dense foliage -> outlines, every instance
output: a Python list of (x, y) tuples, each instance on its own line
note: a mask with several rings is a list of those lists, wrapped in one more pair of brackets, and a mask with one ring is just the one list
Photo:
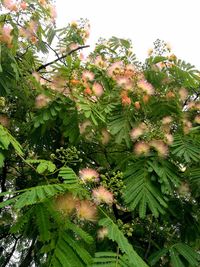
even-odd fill
[(88, 49), (86, 44), (90, 28), (87, 20), (74, 22), (62, 29), (57, 29), (55, 23), (55, 7), (47, 0), (31, 0), (21, 1), (3, 0), (0, 5), (1, 12), (0, 19), (0, 184), (1, 188), (0, 201), (1, 214), (0, 229), (0, 266), (48, 266), (79, 267), (84, 266), (125, 267), (169, 266), (176, 267), (199, 266), (200, 228), (200, 211), (199, 207), (200, 191), (200, 74), (194, 67), (177, 58), (164, 42), (157, 40), (144, 64), (139, 63), (134, 55), (130, 41), (113, 37), (108, 40), (100, 39), (93, 52), (85, 58), (83, 54)]

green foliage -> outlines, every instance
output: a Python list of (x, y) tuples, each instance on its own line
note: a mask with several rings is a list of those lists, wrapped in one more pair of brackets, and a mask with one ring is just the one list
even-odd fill
[(131, 265), (127, 262), (127, 258), (123, 256), (113, 252), (109, 252), (108, 251), (104, 252), (99, 252), (95, 253), (95, 258), (93, 260), (94, 263), (90, 266), (93, 267), (98, 267), (102, 266), (107, 267), (130, 267)]
[(56, 266), (54, 267), (61, 266), (81, 266), (85, 266), (90, 263), (92, 259), (90, 255), (84, 247), (82, 246), (76, 241), (65, 231), (60, 231), (57, 241), (55, 245), (55, 249), (50, 263), (50, 266)]
[(154, 41), (154, 47), (144, 64), (137, 61), (130, 40), (113, 37), (107, 40), (100, 39), (93, 52), (89, 54), (86, 60), (82, 60), (81, 50), (85, 50), (90, 27), (89, 22), (83, 19), (69, 24), (61, 29), (56, 28), (53, 1), (24, 0), (26, 1), (0, 1), (0, 188), (0, 207), (2, 215), (0, 224), (1, 254), (0, 265), (77, 267), (81, 266), (136, 267), (149, 266), (194, 267), (199, 266), (200, 226), (199, 198), (200, 174), (199, 164), (200, 154), (200, 101), (199, 90), (200, 84), (199, 71), (192, 65), (176, 57), (165, 42), (158, 40)]
[(26, 162), (33, 164), (38, 164), (37, 169), (36, 167), (36, 171), (40, 174), (43, 174), (45, 172), (50, 172), (50, 173), (54, 172), (54, 171), (56, 168), (55, 163), (54, 165), (51, 161), (43, 160), (26, 160)]
[(117, 243), (119, 247), (122, 252), (127, 254), (128, 259), (130, 263), (137, 267), (146, 267), (148, 266), (135, 251), (121, 231), (119, 229), (117, 225), (109, 218), (104, 218), (99, 221), (99, 225), (106, 227), (108, 230), (108, 238)]
[[(152, 213), (155, 217), (158, 217), (160, 213), (164, 214), (164, 208), (167, 208), (167, 204), (165, 199), (162, 195), (158, 188), (156, 188), (154, 184), (151, 180), (151, 169), (148, 168), (148, 163), (144, 160), (140, 160), (130, 165), (125, 174), (126, 188), (124, 191), (124, 197), (125, 201), (129, 206), (130, 209), (133, 210), (138, 206), (139, 210), (139, 217), (144, 218), (147, 211), (148, 206)], [(150, 161), (150, 166), (156, 168), (156, 164), (155, 167)], [(165, 178), (163, 175), (161, 179)]]
[(189, 163), (195, 161), (193, 162), (198, 162), (199, 160), (200, 154), (199, 141), (196, 141), (190, 137), (185, 137), (178, 135), (176, 135), (174, 139), (174, 142), (172, 146), (173, 147), (172, 154), (176, 155), (179, 158), (183, 160), (183, 162)]
[(1, 124), (0, 126), (0, 149), (5, 150), (3, 149), (8, 150), (9, 145), (11, 144), (15, 150), (19, 155), (23, 155), (22, 148), (18, 141), (9, 133), (7, 129), (5, 129)]
[(198, 266), (198, 261), (199, 255), (191, 248), (187, 245), (183, 243), (177, 243), (168, 248), (165, 248), (153, 254), (149, 259), (150, 266), (154, 266), (160, 259), (161, 257), (165, 257), (168, 252), (170, 256), (170, 261), (172, 265), (172, 266), (179, 267), (185, 266), (184, 262), (184, 258), (189, 264), (189, 266)]

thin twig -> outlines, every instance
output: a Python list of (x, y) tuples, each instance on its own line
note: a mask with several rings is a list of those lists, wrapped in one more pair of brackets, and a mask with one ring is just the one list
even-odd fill
[(70, 55), (75, 52), (84, 48), (88, 48), (89, 46), (90, 45), (86, 45), (78, 47), (77, 48), (72, 50), (68, 53), (61, 56), (52, 61), (42, 65), (36, 69), (37, 72), (41, 70), (42, 69), (44, 69), (50, 65), (54, 64), (55, 63), (58, 61), (59, 61)]

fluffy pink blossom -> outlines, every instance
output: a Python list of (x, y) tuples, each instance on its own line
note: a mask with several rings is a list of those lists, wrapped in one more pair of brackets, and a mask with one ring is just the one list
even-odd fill
[(98, 187), (100, 188), (94, 189), (93, 188), (92, 195), (93, 197), (95, 202), (98, 204), (102, 203), (106, 203), (106, 204), (110, 205), (112, 204), (114, 200), (113, 195), (113, 193), (112, 193), (102, 186)]
[(87, 127), (91, 126), (91, 122), (88, 120), (84, 121), (83, 123), (79, 124), (79, 126), (80, 134), (84, 134), (87, 128)]
[(172, 135), (168, 133), (165, 134), (166, 142), (168, 145), (172, 145), (174, 139)]
[(69, 193), (67, 193), (63, 195), (58, 195), (60, 196), (56, 197), (55, 202), (55, 208), (60, 211), (68, 215), (68, 214), (72, 213), (73, 210), (75, 210), (78, 199), (71, 194)]
[(106, 60), (105, 62), (100, 55), (99, 56), (98, 55), (94, 61), (94, 64), (101, 68), (103, 68), (107, 66)]
[(100, 228), (97, 232), (97, 235), (98, 239), (103, 240), (108, 234), (108, 229), (105, 227)]
[(101, 95), (102, 95), (104, 90), (103, 89), (102, 85), (96, 82), (95, 82), (92, 87), (92, 89), (94, 93), (97, 97), (101, 97)]
[(46, 95), (42, 94), (40, 94), (36, 97), (35, 102), (36, 109), (37, 108), (42, 108), (46, 106), (47, 106), (50, 101), (50, 97), (49, 99)]
[(17, 11), (18, 10), (17, 7), (16, 2), (15, 4), (13, 0), (4, 0), (3, 3), (4, 7), (10, 10), (11, 11)]
[(134, 140), (141, 136), (142, 134), (143, 136), (144, 130), (142, 128), (138, 127), (137, 127), (133, 129), (132, 129), (130, 133), (131, 139)]
[(183, 102), (184, 101), (186, 100), (188, 96), (188, 92), (185, 88), (181, 88), (178, 93), (179, 93), (180, 98)]
[(123, 93), (122, 95), (121, 93), (121, 98), (122, 104), (123, 106), (127, 106), (131, 105), (131, 100), (129, 96), (128, 98), (128, 95)]
[(107, 71), (108, 75), (112, 77), (112, 76), (117, 75), (121, 73), (122, 73), (123, 69), (123, 63), (122, 61), (118, 61), (118, 62), (113, 63), (108, 69)]
[(130, 90), (132, 87), (132, 83), (131, 81), (128, 77), (122, 76), (118, 77), (116, 79), (117, 84), (122, 87), (124, 88), (122, 89)]
[(168, 146), (161, 140), (153, 140), (150, 142), (150, 146), (154, 148), (158, 153), (161, 157), (163, 157), (167, 156), (168, 152)]
[(27, 8), (27, 3), (24, 1), (20, 3), (20, 6), (22, 10), (26, 10)]
[(38, 72), (33, 72), (32, 75), (36, 80), (38, 82), (40, 82), (41, 77), (40, 76)]
[(87, 80), (92, 81), (93, 80), (95, 76), (94, 73), (91, 72), (87, 70), (85, 70), (82, 74), (82, 79), (85, 81), (89, 81)]
[(56, 7), (53, 5), (49, 5), (50, 15), (52, 20), (54, 21), (57, 16), (57, 14)]
[(131, 64), (127, 64), (129, 65), (126, 65), (124, 73), (124, 76), (129, 78), (134, 77), (132, 76), (136, 74), (136, 70), (134, 66)]
[(89, 168), (85, 168), (79, 171), (79, 175), (82, 181), (85, 182), (98, 182), (99, 180), (99, 174), (96, 170)]
[(80, 46), (76, 43), (71, 43), (69, 46), (70, 50), (74, 50), (78, 48)]
[(10, 121), (7, 115), (3, 114), (0, 114), (0, 124), (1, 124), (5, 127), (9, 127), (10, 123)]
[(10, 25), (4, 25), (2, 29), (0, 31), (0, 41), (4, 42), (5, 43), (9, 46), (11, 45), (13, 37), (11, 34), (12, 28)]
[(79, 219), (83, 220), (96, 221), (97, 217), (97, 209), (95, 205), (90, 201), (86, 200), (81, 200), (83, 201), (79, 201), (76, 207), (77, 217), (78, 215)]
[(143, 79), (139, 81), (138, 80), (137, 86), (141, 89), (147, 94), (149, 95), (153, 95), (154, 93), (154, 89), (152, 85), (144, 79)]
[(197, 124), (200, 124), (200, 115), (197, 115), (194, 120)]
[(101, 141), (103, 145), (104, 143), (104, 145), (108, 143), (110, 139), (110, 135), (108, 131), (105, 129), (104, 128), (101, 132), (102, 136), (101, 137)]
[(163, 125), (170, 124), (173, 120), (171, 116), (165, 116), (167, 117), (163, 117), (162, 122)]
[(47, 3), (47, 1), (45, 0), (38, 0), (39, 3), (43, 6), (45, 6)]
[(147, 143), (143, 142), (139, 142), (135, 144), (134, 150), (136, 154), (137, 155), (141, 155), (143, 154), (147, 155), (149, 153), (150, 147)]

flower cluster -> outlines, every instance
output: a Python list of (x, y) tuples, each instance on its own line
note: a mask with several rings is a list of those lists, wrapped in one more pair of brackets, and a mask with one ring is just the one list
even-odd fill
[(75, 197), (70, 193), (66, 193), (66, 194), (56, 197), (55, 202), (55, 209), (61, 212), (65, 215), (68, 216), (74, 214), (81, 220), (94, 221), (96, 221), (97, 217), (97, 210), (96, 205), (92, 202), (88, 200), (81, 200), (76, 197)]
[(90, 182), (98, 182), (99, 180), (99, 174), (96, 170), (89, 168), (83, 168), (85, 169), (81, 169), (79, 172), (80, 179), (85, 183)]

